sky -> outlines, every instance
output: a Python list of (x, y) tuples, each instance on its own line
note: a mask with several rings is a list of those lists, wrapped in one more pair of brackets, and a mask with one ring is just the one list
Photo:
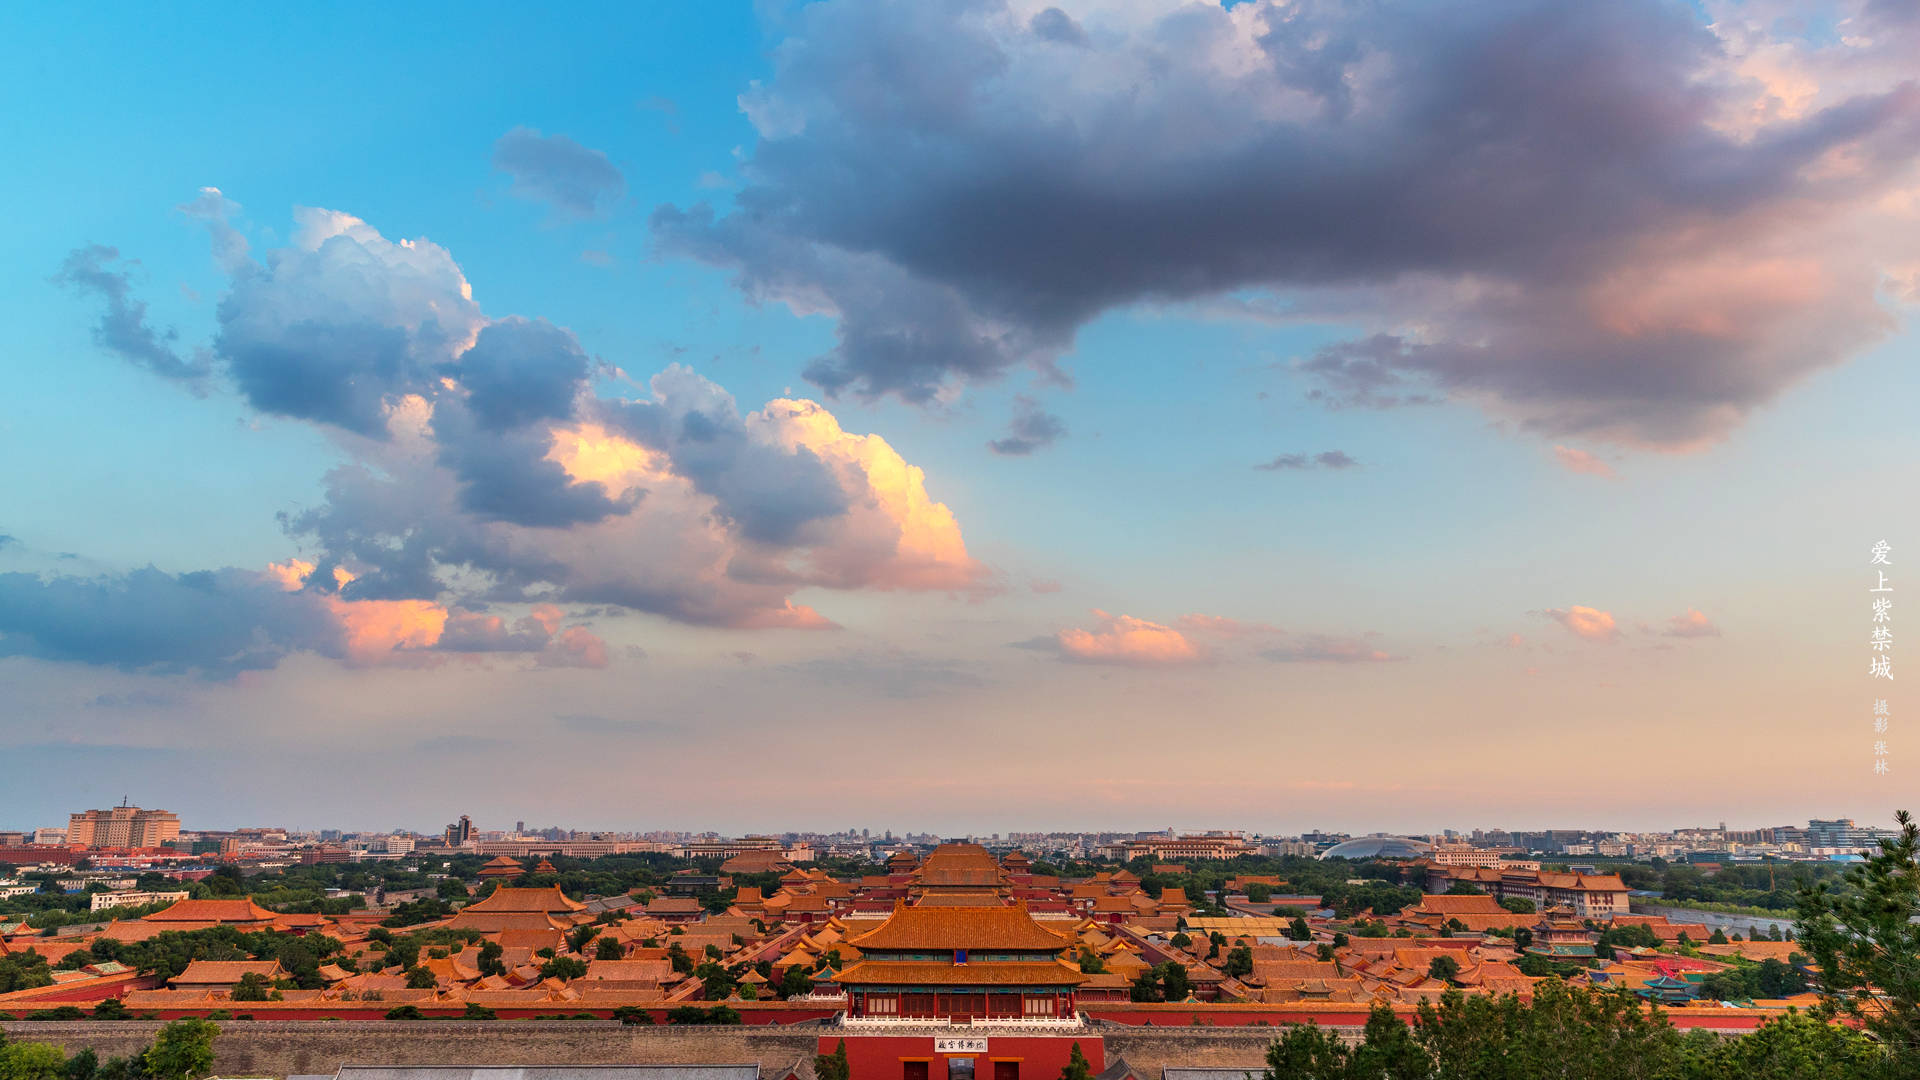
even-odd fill
[(179, 811), (187, 827), (434, 828), (466, 812), (483, 828), (939, 831), (1246, 828), (1270, 833), (1879, 821), (1913, 801), (1920, 702), (1869, 645), (1875, 573), (1900, 592), (1919, 549), (1920, 14), (1892, 0), (1338, 2), (772, 2), (582, 7), (560, 16), (509, 4), (16, 8), (0, 16), (7, 253), (0, 266), (0, 827), (40, 827), (121, 799)]

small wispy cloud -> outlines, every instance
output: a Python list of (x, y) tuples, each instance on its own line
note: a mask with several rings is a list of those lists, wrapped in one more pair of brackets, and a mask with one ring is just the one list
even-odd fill
[(1013, 416), (1009, 423), (1007, 436), (988, 442), (989, 449), (1002, 456), (1026, 456), (1051, 445), (1066, 434), (1066, 426), (1059, 416), (1044, 411), (1034, 399), (1023, 395), (1015, 399)]
[(1683, 638), (1716, 637), (1721, 635), (1720, 629), (1702, 612), (1689, 608), (1685, 613), (1671, 617), (1666, 620), (1666, 627), (1662, 632), (1663, 636)]
[(1557, 463), (1567, 470), (1577, 473), (1607, 477), (1612, 477), (1616, 475), (1611, 465), (1591, 452), (1556, 444), (1552, 450)]
[(1548, 609), (1534, 613), (1558, 622), (1576, 636), (1586, 640), (1598, 642), (1611, 642), (1617, 639), (1620, 632), (1615, 617), (1609, 612), (1586, 606), (1574, 605), (1567, 609)]
[(1268, 462), (1253, 465), (1254, 469), (1260, 471), (1293, 471), (1319, 468), (1341, 470), (1358, 467), (1362, 464), (1342, 450), (1334, 449), (1313, 454), (1303, 453), (1280, 454)]

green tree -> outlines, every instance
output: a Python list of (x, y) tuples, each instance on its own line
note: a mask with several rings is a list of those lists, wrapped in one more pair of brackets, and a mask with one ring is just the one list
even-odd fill
[(437, 976), (430, 970), (424, 967), (415, 966), (406, 972), (406, 986), (410, 989), (434, 989), (438, 983)]
[(1768, 1021), (1756, 1031), (1739, 1038), (1711, 1041), (1699, 1056), (1698, 1075), (1726, 1080), (1853, 1080), (1893, 1074), (1885, 1071), (1885, 1054), (1871, 1039), (1854, 1030), (1791, 1011)]
[(569, 980), (580, 978), (587, 973), (587, 965), (585, 961), (573, 956), (560, 956), (547, 961), (540, 969), (543, 978), (559, 978)]
[(101, 1001), (96, 1005), (91, 1014), (93, 1019), (106, 1021), (132, 1019), (132, 1012), (126, 1008), (123, 1002), (116, 998), (109, 998)]
[(1266, 1067), (1260, 1080), (1347, 1080), (1349, 1052), (1340, 1036), (1323, 1031), (1314, 1021), (1303, 1024), (1289, 1026), (1281, 1038), (1270, 1044), (1266, 1057)]
[(51, 985), (54, 981), (46, 959), (31, 951), (0, 956), (0, 994)]
[(260, 972), (246, 972), (230, 992), (231, 1001), (257, 1002), (270, 1000), (272, 993), (271, 982)]
[(625, 957), (625, 947), (618, 938), (610, 936), (603, 936), (598, 939), (595, 949), (595, 959), (600, 960), (618, 961)]
[(1272, 887), (1264, 883), (1254, 882), (1247, 885), (1246, 894), (1249, 901), (1256, 904), (1270, 903), (1272, 896)]
[(1920, 922), (1913, 921), (1920, 912), (1920, 828), (1905, 809), (1895, 816), (1900, 831), (1895, 839), (1880, 841), (1880, 853), (1848, 870), (1838, 890), (1821, 881), (1802, 891), (1794, 933), (1820, 968), (1830, 1009), (1859, 1019), (1886, 1046), (1900, 1075), (1920, 1075)]
[(482, 1006), (477, 1003), (469, 1002), (466, 1007), (462, 1018), (468, 1020), (494, 1020), (498, 1019), (497, 1013), (493, 1009)]
[(418, 1007), (410, 1004), (405, 1004), (388, 1011), (385, 1015), (386, 1020), (417, 1020), (424, 1019), (424, 1015)]
[(1428, 1051), (1419, 1044), (1410, 1028), (1385, 1004), (1374, 1004), (1363, 1029), (1363, 1042), (1351, 1055), (1349, 1073), (1356, 1078), (1387, 1080), (1426, 1080), (1434, 1074), (1434, 1062)]
[(1230, 977), (1239, 977), (1251, 974), (1254, 966), (1251, 948), (1247, 946), (1239, 946), (1229, 951), (1222, 967), (1223, 972)]
[(627, 1025), (653, 1025), (655, 1022), (649, 1010), (637, 1006), (628, 1005), (615, 1008), (610, 1017)]
[(566, 939), (569, 949), (577, 953), (583, 951), (587, 943), (600, 934), (600, 928), (590, 924), (576, 927), (568, 932)]
[(1499, 905), (1509, 911), (1518, 914), (1533, 914), (1537, 911), (1534, 901), (1519, 897), (1509, 897), (1498, 900)]
[(780, 996), (785, 999), (804, 996), (810, 993), (812, 988), (810, 976), (802, 967), (795, 965), (784, 970), (779, 986)]
[(67, 1060), (63, 1073), (64, 1080), (95, 1080), (100, 1070), (100, 1063), (96, 1052), (90, 1047), (85, 1047)]
[(1436, 956), (1430, 963), (1428, 977), (1443, 981), (1450, 981), (1456, 977), (1460, 971), (1459, 961), (1451, 955)]
[(830, 1054), (816, 1054), (814, 1060), (816, 1080), (851, 1080), (851, 1070), (845, 1040), (840, 1038), (834, 1052)]
[(1183, 965), (1170, 961), (1160, 966), (1160, 978), (1163, 989), (1164, 1000), (1171, 1002), (1185, 1001), (1192, 993), (1188, 972)]
[(211, 1074), (214, 1059), (213, 1044), (221, 1030), (211, 1021), (190, 1018), (172, 1021), (161, 1028), (142, 1057), (146, 1074), (156, 1080), (193, 1080)]
[(1304, 941), (1311, 940), (1312, 936), (1311, 928), (1304, 918), (1296, 916), (1289, 924), (1289, 938), (1296, 941)]
[[(1091, 1080), (1093, 1074), (1088, 1060), (1082, 1051), (1079, 1041), (1075, 1041), (1072, 1045), (1068, 1063), (1064, 1066), (1059, 1080)], [(831, 1078), (823, 1076), (821, 1080), (849, 1080), (846, 1076)]]
[(20, 1042), (0, 1046), (0, 1080), (64, 1080), (67, 1059), (59, 1047), (50, 1044), (30, 1042)]
[(487, 941), (481, 945), (477, 960), (477, 968), (482, 976), (505, 975), (506, 969), (503, 960), (504, 948), (496, 941)]

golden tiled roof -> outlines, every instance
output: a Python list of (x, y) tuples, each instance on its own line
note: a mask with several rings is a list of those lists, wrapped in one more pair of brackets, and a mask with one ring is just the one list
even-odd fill
[(1020, 950), (1060, 950), (1071, 944), (1068, 938), (1036, 923), (1023, 905), (966, 907), (896, 907), (894, 915), (878, 928), (850, 940), (850, 944), (865, 952), (879, 951)]
[(835, 976), (833, 981), (846, 985), (969, 986), (1078, 986), (1089, 978), (1075, 968), (1055, 960), (1036, 962), (983, 962), (960, 965), (933, 962), (866, 960)]

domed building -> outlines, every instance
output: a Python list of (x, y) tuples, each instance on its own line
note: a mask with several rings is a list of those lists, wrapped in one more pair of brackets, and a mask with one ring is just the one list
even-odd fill
[(1434, 850), (1431, 844), (1410, 838), (1387, 836), (1374, 836), (1353, 839), (1335, 845), (1319, 855), (1319, 859), (1342, 858), (1353, 860), (1378, 859), (1415, 859), (1429, 854)]

